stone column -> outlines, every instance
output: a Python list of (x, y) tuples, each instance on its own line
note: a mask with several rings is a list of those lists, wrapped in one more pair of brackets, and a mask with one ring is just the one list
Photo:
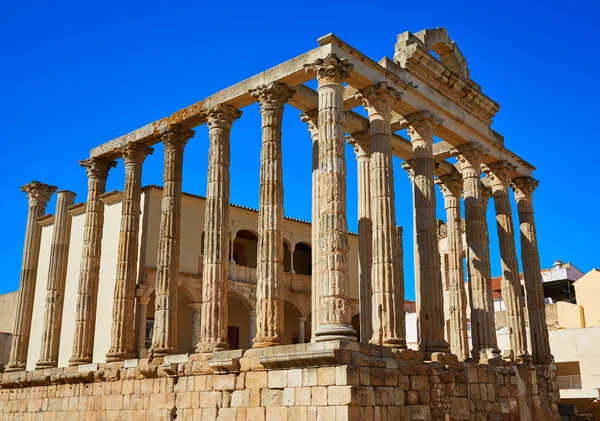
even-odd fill
[(545, 306), (541, 272), (537, 237), (533, 210), (532, 197), (533, 193), (539, 182), (531, 177), (524, 176), (513, 179), (511, 186), (515, 193), (520, 224), (521, 240), (521, 255), (524, 277), (526, 302), (528, 314), (532, 349), (531, 355), (533, 363), (540, 364), (548, 364), (552, 362), (553, 358), (550, 351), (548, 332), (546, 321)]
[(510, 349), (504, 351), (504, 357), (512, 359), (517, 362), (525, 362), (530, 360), (527, 348), (527, 339), (519, 273), (519, 266), (517, 258), (512, 213), (508, 192), (511, 174), (515, 172), (516, 167), (506, 161), (499, 161), (488, 165), (487, 176), (490, 181), (495, 206), (497, 227), (499, 241), (502, 270), (502, 279), (501, 283), (502, 297), (505, 304), (506, 310), (510, 344)]
[(99, 281), (104, 218), (104, 204), (99, 198), (105, 191), (108, 174), (110, 169), (116, 166), (116, 161), (99, 158), (91, 158), (80, 162), (80, 166), (85, 167), (88, 178), (88, 191), (84, 227), (84, 233), (79, 278), (76, 321), (73, 348), (73, 354), (69, 361), (71, 366), (91, 363), (93, 358)]
[(249, 314), (249, 344), (252, 345), (256, 334), (256, 312), (254, 311), (250, 311)]
[(305, 343), (305, 323), (307, 319), (306, 317), (299, 316), (298, 319), (298, 343)]
[(45, 309), (40, 358), (36, 364), (36, 369), (52, 368), (57, 367), (61, 332), (65, 290), (72, 220), (72, 216), (68, 213), (67, 208), (74, 204), (76, 193), (64, 190), (57, 192), (56, 209), (54, 217), (54, 226), (51, 246)]
[(185, 144), (196, 132), (180, 125), (176, 125), (169, 128), (162, 136), (162, 140), (164, 147), (164, 183), (161, 206), (161, 215), (155, 288), (155, 318), (152, 345), (148, 354), (152, 357), (159, 357), (178, 353), (177, 339), (178, 335), (177, 322), (178, 292), (178, 284), (180, 256), (182, 183), (183, 160)]
[(210, 144), (209, 148), (208, 177), (205, 211), (205, 236), (201, 323), (201, 338), (197, 348), (197, 352), (211, 352), (228, 349), (229, 345), (227, 341), (227, 320), (228, 316), (227, 297), (227, 284), (229, 267), (228, 256), (229, 241), (228, 236), (230, 185), (229, 167), (230, 163), (230, 133), (233, 122), (241, 116), (241, 112), (232, 106), (225, 104), (219, 104), (208, 111), (207, 118)]
[(400, 98), (400, 93), (383, 82), (364, 89), (358, 93), (368, 114), (370, 125), (370, 193), (372, 229), (372, 258), (371, 273), (372, 295), (372, 327), (373, 333), (369, 343), (397, 348), (406, 348), (405, 338), (401, 336), (398, 313), (402, 312), (403, 306), (396, 291), (399, 273), (397, 267), (398, 248), (397, 244), (391, 140), (391, 111), (395, 101)]
[(195, 350), (196, 344), (200, 341), (201, 333), (200, 335), (201, 315), (202, 303), (198, 302), (199, 303), (190, 303), (189, 305), (192, 309), (192, 343)]
[(137, 354), (138, 358), (146, 358), (147, 354), (146, 343), (146, 333), (147, 311), (148, 304), (150, 300), (150, 297), (138, 297), (137, 300), (136, 318), (137, 348)]
[(441, 275), (439, 246), (437, 236), (436, 203), (434, 180), (435, 164), (433, 158), (433, 136), (436, 128), (443, 122), (426, 110), (406, 117), (410, 125), (408, 131), (412, 143), (413, 155), (411, 162), (413, 173), (413, 196), (416, 249), (415, 254), (416, 297), (418, 332), (419, 330), (419, 350), (428, 354), (432, 352), (449, 352), (449, 346), (444, 336), (443, 288)]
[(438, 183), (443, 195), (447, 222), (446, 226), (448, 247), (448, 267), (450, 330), (449, 335), (451, 352), (456, 355), (461, 362), (469, 358), (469, 349), (467, 325), (467, 299), (465, 289), (464, 267), (462, 258), (463, 252), (462, 223), (461, 219), (460, 204), (463, 182), (461, 175), (457, 173), (438, 177)]
[(454, 151), (463, 177), (463, 193), (465, 209), (466, 231), (470, 302), (471, 306), (471, 323), (472, 357), (482, 362), (501, 357), (497, 345), (494, 310), (491, 282), (490, 257), (488, 243), (487, 226), (483, 204), (480, 174), (481, 174), (480, 166), (484, 151), (477, 144), (466, 144), (461, 146)]
[(316, 337), (315, 334), (319, 323), (320, 295), (319, 268), (320, 268), (319, 259), (318, 229), (319, 215), (319, 192), (318, 188), (319, 148), (318, 111), (314, 110), (301, 114), (301, 120), (307, 124), (312, 141), (312, 199), (311, 232), (311, 342), (315, 342)]
[(28, 196), (28, 212), (25, 235), (22, 264), (20, 276), (20, 285), (18, 294), (14, 325), (12, 336), (9, 362), (6, 367), (6, 372), (20, 371), (25, 370), (28, 352), (37, 274), (40, 248), (42, 227), (36, 221), (45, 214), (46, 206), (52, 195), (56, 191), (56, 187), (41, 183), (37, 181), (34, 181), (20, 188)]
[(318, 171), (319, 199), (319, 241), (320, 268), (319, 281), (321, 285), (320, 308), (320, 323), (316, 332), (316, 341), (343, 340), (356, 341), (356, 333), (351, 324), (351, 306), (349, 298), (348, 250), (348, 233), (346, 215), (346, 167), (344, 151), (345, 143), (344, 131), (345, 117), (343, 106), (343, 80), (349, 75), (353, 68), (345, 59), (340, 59), (334, 54), (330, 54), (324, 59), (317, 59), (314, 63), (305, 65), (305, 70), (316, 73), (318, 84), (319, 106), (319, 167)]
[(141, 210), (140, 206), (142, 165), (146, 157), (153, 152), (153, 149), (141, 144), (130, 143), (120, 149), (125, 165), (125, 181), (123, 195), (121, 223), (118, 250), (118, 257), (113, 306), (113, 313), (111, 335), (111, 346), (107, 355), (107, 361), (111, 362), (134, 358), (134, 318), (135, 296), (137, 277), (138, 247), (139, 229)]
[(372, 256), (372, 229), (370, 183), (370, 136), (368, 131), (363, 131), (347, 137), (348, 143), (352, 145), (356, 154), (358, 182), (358, 267), (359, 289), (360, 323), (360, 342), (369, 343), (373, 336), (372, 313), (372, 291), (371, 278)]
[(233, 232), (231, 231), (229, 232), (230, 240), (229, 265), (229, 279), (234, 280), (236, 280), (237, 276), (236, 273), (236, 263), (233, 256), (234, 252), (234, 243), (237, 232)]
[(283, 186), (281, 142), (281, 127), (285, 102), (294, 95), (295, 91), (280, 83), (274, 82), (267, 85), (262, 85), (250, 91), (252, 97), (257, 99), (261, 107), (262, 125), (262, 137), (260, 183), (260, 204), (258, 222), (257, 300), (256, 306), (257, 320), (257, 331), (254, 341), (253, 347), (258, 348), (279, 345), (285, 342), (283, 298), (283, 250), (284, 246), (283, 229), (284, 214), (283, 203)]
[(397, 280), (397, 284), (394, 288), (400, 304), (400, 309), (395, 313), (398, 320), (398, 327), (400, 338), (406, 338), (406, 326), (405, 293), (404, 282), (403, 257), (403, 228), (400, 226), (396, 226), (396, 238), (398, 247), (396, 268), (398, 272)]

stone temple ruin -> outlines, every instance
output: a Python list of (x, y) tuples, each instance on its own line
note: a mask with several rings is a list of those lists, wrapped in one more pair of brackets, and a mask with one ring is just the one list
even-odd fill
[[(30, 336), (40, 245), (40, 219), (55, 188), (35, 181), (22, 188), (30, 200), (22, 272), (10, 359), (0, 384), (0, 413), (3, 420), (103, 419), (260, 421), (269, 420), (558, 420), (558, 386), (546, 328), (532, 196), (537, 183), (532, 177), (533, 167), (504, 147), (504, 138), (490, 127), (499, 106), (471, 79), (467, 60), (443, 28), (399, 34), (393, 59), (374, 61), (330, 33), (318, 40), (318, 47), (168, 116), (93, 149), (84, 162), (89, 181), (81, 262), (69, 262), (80, 267), (72, 356), (67, 367), (58, 367), (58, 353), (65, 292), (72, 192), (58, 191), (51, 248), (40, 357), (33, 370), (27, 370)], [(227, 336), (227, 282), (229, 274), (229, 171), (230, 133), (243, 108), (257, 101), (261, 105), (262, 137), (256, 280), (256, 329), (252, 349), (229, 350)], [(285, 104), (300, 109), (313, 143), (313, 208), (310, 343), (287, 344), (283, 330), (283, 201), (281, 127)], [(209, 130), (209, 158), (205, 208), (201, 302), (192, 330), (199, 340), (193, 353), (178, 349), (177, 288), (181, 247), (182, 166), (185, 143), (196, 133), (191, 129), (206, 123)], [(148, 355), (136, 355), (136, 321), (143, 306), (136, 291), (142, 164), (157, 142), (164, 144), (164, 178), (156, 270), (154, 331)], [(97, 318), (108, 316), (98, 306), (98, 286), (104, 218), (103, 196), (109, 171), (121, 157), (125, 168), (109, 350), (103, 363), (93, 363)], [(406, 348), (402, 250), (395, 218), (392, 156), (400, 157), (413, 185), (415, 263), (418, 351)], [(360, 339), (350, 320), (345, 141), (355, 147), (359, 184), (358, 281), (360, 294)], [(498, 350), (494, 323), (488, 230), (484, 211), (491, 196), (494, 202), (503, 270), (502, 294), (506, 302), (511, 349)], [(450, 326), (444, 327), (442, 282), (435, 210), (435, 183), (441, 188), (447, 213), (449, 303), (451, 311)], [(518, 206), (525, 299), (523, 304), (508, 187), (513, 189)], [(466, 245), (462, 236), (461, 195), (465, 217)], [(461, 263), (466, 248), (468, 284)], [(472, 347), (467, 338), (467, 320), (471, 321)], [(316, 77), (317, 92), (304, 84)], [(466, 309), (466, 293), (472, 298), (470, 315)], [(365, 108), (368, 119), (352, 110)], [(530, 351), (525, 327), (527, 323), (531, 335)], [(407, 128), (408, 139), (395, 133)], [(446, 160), (456, 156), (456, 165)]]

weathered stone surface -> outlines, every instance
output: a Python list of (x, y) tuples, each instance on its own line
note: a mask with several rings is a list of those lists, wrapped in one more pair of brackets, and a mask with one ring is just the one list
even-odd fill
[(45, 310), (40, 358), (36, 364), (36, 369), (56, 367), (58, 362), (65, 292), (72, 221), (72, 217), (66, 209), (74, 203), (75, 193), (65, 190), (57, 192), (56, 209), (54, 220), (54, 227), (51, 247)]
[(472, 354), (473, 358), (483, 361), (500, 358), (500, 351), (498, 350), (494, 318), (494, 309), (492, 295), (490, 260), (487, 227), (483, 203), (480, 175), (481, 174), (480, 165), (484, 151), (475, 144), (464, 144), (455, 150), (463, 179), (463, 193), (465, 209), (467, 252), (469, 280), (469, 294), (471, 306), (471, 316)]
[(134, 358), (134, 313), (137, 272), (139, 227), (141, 211), (140, 205), (142, 165), (146, 157), (153, 152), (152, 148), (140, 144), (132, 143), (120, 150), (125, 166), (125, 182), (123, 194), (121, 225), (118, 249), (118, 258), (114, 297), (111, 336), (111, 346), (107, 356), (107, 361), (121, 361)]
[(101, 250), (104, 222), (104, 204), (99, 197), (105, 193), (108, 174), (111, 168), (116, 166), (117, 162), (101, 158), (92, 158), (79, 162), (85, 168), (88, 178), (88, 192), (86, 205), (85, 224), (79, 279), (76, 322), (73, 346), (73, 354), (69, 361), (69, 365), (77, 365), (88, 364), (92, 362), (94, 346), (101, 256)]
[(172, 126), (162, 136), (164, 148), (164, 183), (161, 210), (157, 269), (155, 287), (155, 315), (154, 330), (149, 355), (158, 357), (178, 353), (177, 337), (178, 333), (177, 323), (178, 281), (180, 257), (182, 182), (183, 160), (185, 143), (196, 133), (184, 126)]
[(22, 266), (20, 276), (20, 285), (11, 342), (11, 348), (9, 362), (6, 367), (7, 372), (24, 370), (26, 366), (29, 344), (38, 264), (40, 249), (42, 228), (37, 221), (45, 212), (46, 206), (52, 195), (56, 191), (56, 187), (41, 183), (37, 181), (32, 182), (20, 188), (28, 196), (28, 210)]
[(259, 348), (285, 343), (283, 301), (283, 219), (284, 215), (283, 202), (283, 172), (281, 146), (281, 127), (285, 102), (294, 95), (294, 91), (281, 83), (271, 83), (250, 91), (251, 95), (257, 99), (261, 106), (262, 126), (262, 137), (260, 183), (260, 205), (258, 222), (257, 302), (256, 306), (257, 320), (257, 329), (253, 346)]
[(241, 112), (230, 105), (218, 105), (207, 113), (210, 140), (205, 217), (205, 235), (201, 323), (201, 338), (197, 348), (197, 352), (211, 352), (230, 348), (227, 341), (227, 282), (229, 269), (228, 254), (229, 245), (228, 234), (230, 183), (229, 169), (230, 161), (230, 133), (233, 122), (241, 116)]

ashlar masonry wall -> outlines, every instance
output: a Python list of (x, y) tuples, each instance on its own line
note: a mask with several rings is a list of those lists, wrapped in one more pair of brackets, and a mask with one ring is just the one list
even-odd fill
[(130, 360), (126, 362), (3, 374), (0, 392), (0, 415), (2, 420), (148, 420), (257, 421), (292, 420), (296, 421), (403, 420), (558, 420), (558, 387), (555, 367), (526, 364), (481, 365), (458, 362), (447, 354), (433, 355), (437, 361), (423, 362), (420, 352), (409, 350), (393, 353), (387, 348), (344, 342), (293, 345), (263, 349), (227, 351), (205, 355), (175, 356), (152, 360)]

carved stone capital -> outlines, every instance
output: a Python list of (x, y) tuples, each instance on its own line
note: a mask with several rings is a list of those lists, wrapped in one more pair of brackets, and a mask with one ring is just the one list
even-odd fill
[(402, 93), (391, 87), (385, 82), (381, 82), (368, 87), (354, 94), (356, 99), (361, 99), (363, 104), (369, 115), (380, 112), (391, 112), (394, 102), (401, 98)]
[(283, 109), (285, 103), (294, 96), (295, 90), (290, 88), (286, 85), (278, 82), (272, 82), (268, 84), (263, 84), (254, 89), (250, 89), (249, 92), (252, 98), (256, 98), (261, 106), (261, 110), (274, 109)]
[(127, 145), (118, 149), (118, 151), (121, 155), (126, 165), (131, 164), (135, 164), (140, 165), (143, 163), (147, 156), (153, 153), (154, 149), (145, 145), (137, 143), (128, 143)]
[(412, 141), (418, 138), (430, 138), (434, 135), (436, 128), (443, 124), (443, 120), (433, 114), (428, 110), (424, 110), (407, 116), (406, 119), (409, 125), (408, 130), (408, 134)]
[(195, 131), (188, 128), (186, 126), (177, 124), (170, 126), (166, 132), (162, 134), (161, 139), (163, 143), (165, 148), (183, 148), (189, 139), (190, 139), (195, 135)]
[(503, 160), (501, 161), (497, 161), (487, 165), (484, 169), (486, 175), (490, 182), (490, 185), (493, 191), (494, 192), (500, 190), (506, 190), (510, 182), (511, 175), (516, 171), (516, 167), (507, 161)]
[(109, 171), (117, 165), (116, 161), (104, 158), (98, 157), (93, 157), (86, 160), (80, 160), (80, 166), (86, 168), (86, 173), (88, 178), (92, 179), (106, 180), (108, 176)]
[(510, 186), (513, 190), (517, 199), (525, 198), (531, 200), (534, 190), (538, 187), (539, 181), (529, 176), (522, 176), (511, 180)]
[(344, 58), (340, 59), (335, 53), (329, 53), (324, 60), (320, 58), (315, 60), (314, 63), (304, 65), (305, 71), (309, 73), (316, 73), (317, 80), (325, 82), (340, 83), (347, 78), (352, 71), (354, 67), (348, 60)]
[(478, 144), (473, 142), (469, 142), (452, 149), (451, 154), (456, 157), (461, 169), (473, 167), (480, 170), (480, 166), (482, 158), (486, 153), (486, 149)]
[(357, 159), (366, 156), (370, 156), (370, 134), (368, 130), (355, 133), (346, 137), (347, 142), (352, 146), (356, 155)]
[(482, 182), (480, 184), (481, 195), (484, 206), (486, 206), (493, 193), (492, 192), (492, 188)]
[(300, 115), (301, 121), (307, 124), (309, 133), (314, 137), (318, 135), (318, 109), (314, 109), (305, 112)]
[(447, 175), (438, 176), (435, 181), (439, 186), (444, 196), (455, 196), (458, 200), (461, 196), (463, 186), (463, 179), (460, 173), (455, 172)]
[(242, 112), (233, 106), (226, 104), (219, 104), (206, 111), (207, 125), (209, 129), (217, 128), (221, 128), (231, 130), (232, 124), (235, 120), (241, 117)]
[(413, 181), (414, 183), (414, 169), (410, 160), (409, 161), (405, 161), (401, 163), (401, 168), (406, 171), (412, 183)]
[(45, 207), (47, 203), (50, 199), (52, 195), (57, 189), (57, 187), (41, 183), (34, 180), (27, 184), (21, 187), (21, 191), (27, 194), (29, 204), (36, 204)]

